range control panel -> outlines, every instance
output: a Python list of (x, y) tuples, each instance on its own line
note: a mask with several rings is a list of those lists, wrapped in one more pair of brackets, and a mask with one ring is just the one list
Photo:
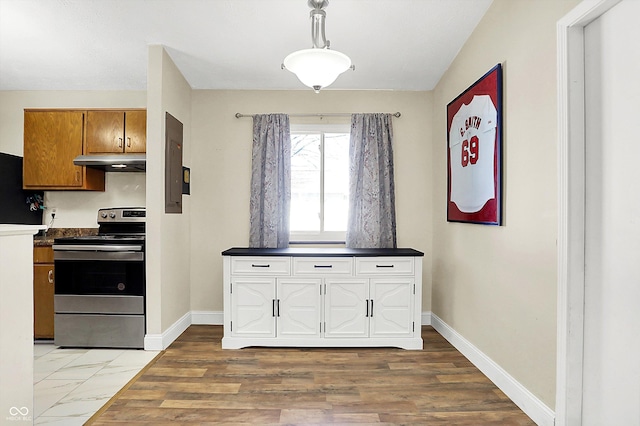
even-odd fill
[(97, 221), (99, 224), (106, 223), (116, 223), (120, 222), (127, 223), (133, 222), (142, 223), (146, 222), (146, 208), (142, 207), (133, 207), (129, 208), (109, 208), (99, 209)]

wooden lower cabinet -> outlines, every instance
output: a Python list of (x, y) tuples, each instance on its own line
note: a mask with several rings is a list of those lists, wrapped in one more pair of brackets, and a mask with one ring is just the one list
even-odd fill
[(224, 335), (221, 347), (228, 349), (256, 346), (344, 347), (393, 346), (408, 349), (422, 349), (421, 326), (421, 288), (422, 264), (421, 255), (395, 257), (392, 249), (384, 256), (349, 256), (350, 251), (318, 249), (317, 256), (311, 255), (308, 250), (300, 252), (303, 256), (296, 256), (296, 249), (288, 249), (292, 256), (284, 256), (277, 249), (273, 257), (268, 256), (269, 249), (259, 249), (260, 256), (223, 255), (224, 275)]
[(43, 246), (41, 247), (34, 247), (34, 281), (33, 285), (34, 305), (34, 339), (54, 339), (54, 280), (55, 282), (54, 270), (53, 251), (51, 246)]

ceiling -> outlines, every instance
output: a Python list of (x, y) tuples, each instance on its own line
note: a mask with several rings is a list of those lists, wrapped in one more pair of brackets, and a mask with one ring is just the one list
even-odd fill
[[(293, 74), (280, 68), (283, 58), (293, 51), (312, 47), (308, 0), (0, 0), (0, 90), (146, 90), (148, 45), (162, 44), (193, 89), (244, 89), (311, 90), (302, 85)], [(431, 90), (449, 66), (493, 0), (331, 0), (326, 12), (326, 36), (332, 48), (350, 56), (356, 68), (343, 74), (327, 90)]]

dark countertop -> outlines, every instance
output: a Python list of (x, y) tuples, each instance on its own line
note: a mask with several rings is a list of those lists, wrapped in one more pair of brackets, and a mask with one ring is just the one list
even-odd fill
[(398, 248), (394, 249), (388, 248), (280, 248), (231, 248), (222, 252), (222, 256), (281, 256), (304, 257), (368, 257), (383, 256), (387, 257), (398, 256), (424, 256), (424, 253), (411, 248)]
[(44, 231), (34, 236), (34, 247), (48, 246), (52, 246), (55, 238), (80, 236), (97, 235), (98, 231), (98, 228), (50, 228), (43, 234)]

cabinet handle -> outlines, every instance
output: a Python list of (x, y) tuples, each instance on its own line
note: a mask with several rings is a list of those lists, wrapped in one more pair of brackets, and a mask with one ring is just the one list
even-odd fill
[(280, 317), (280, 302), (279, 304), (280, 300), (278, 298), (276, 302), (277, 306), (277, 317)]
[(272, 316), (274, 317), (276, 316), (275, 312), (276, 300), (274, 299), (272, 299)]
[(252, 264), (251, 266), (254, 268), (269, 268), (270, 266), (270, 264)]
[(52, 284), (54, 283), (53, 278), (53, 270), (49, 270), (48, 275), (48, 281), (51, 285)]
[(121, 137), (119, 138), (118, 139), (118, 147), (121, 148), (123, 147), (123, 138)]
[(366, 299), (366, 315), (364, 316), (369, 317), (369, 299)]
[(374, 303), (373, 299), (370, 300), (371, 306), (370, 313), (370, 317), (371, 317), (375, 316), (373, 315), (374, 309), (373, 310)]
[(127, 147), (131, 147), (131, 137), (127, 137)]
[(392, 264), (390, 265), (376, 265), (376, 268), (392, 268), (395, 266)]
[(332, 268), (332, 265), (314, 265), (314, 268)]

